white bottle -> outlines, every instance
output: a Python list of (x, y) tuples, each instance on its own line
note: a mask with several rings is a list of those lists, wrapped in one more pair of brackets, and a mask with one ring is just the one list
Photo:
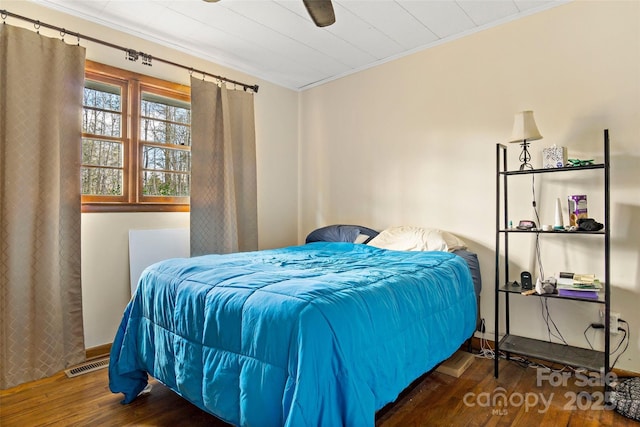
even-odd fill
[(557, 198), (555, 212), (555, 214), (554, 229), (559, 230), (563, 230), (564, 228), (562, 210), (561, 205), (560, 198)]

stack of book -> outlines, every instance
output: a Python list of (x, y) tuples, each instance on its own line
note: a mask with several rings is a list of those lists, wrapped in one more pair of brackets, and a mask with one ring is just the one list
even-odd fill
[(602, 289), (602, 285), (594, 274), (580, 274), (566, 273), (562, 272), (557, 279), (557, 288), (559, 296), (598, 299), (598, 292)]

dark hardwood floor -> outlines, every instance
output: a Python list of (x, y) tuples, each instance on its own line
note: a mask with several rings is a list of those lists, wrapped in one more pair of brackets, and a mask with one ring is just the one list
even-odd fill
[[(602, 387), (585, 387), (575, 378), (567, 378), (565, 386), (553, 386), (553, 381), (539, 380), (535, 369), (525, 368), (514, 362), (502, 362), (500, 366), (500, 379), (493, 378), (493, 360), (476, 359), (459, 379), (436, 372), (431, 373), (418, 380), (400, 396), (398, 400), (379, 411), (376, 418), (376, 427), (428, 426), (635, 426), (639, 424), (603, 407), (604, 403), (598, 400)], [(150, 394), (139, 398), (130, 405), (120, 405), (121, 395), (113, 395), (108, 389), (107, 368), (70, 379), (61, 373), (53, 377), (0, 392), (0, 423), (2, 427), (21, 426), (229, 426), (213, 416), (202, 411), (184, 400), (158, 382), (152, 380), (153, 388)], [(500, 392), (506, 399), (506, 404), (500, 405)], [(554, 377), (556, 385), (560, 377)]]

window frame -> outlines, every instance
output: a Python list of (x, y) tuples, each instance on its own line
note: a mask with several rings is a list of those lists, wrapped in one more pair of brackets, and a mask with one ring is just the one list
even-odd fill
[[(87, 60), (85, 64), (85, 79), (120, 86), (122, 91), (121, 107), (122, 111), (121, 138), (105, 137), (83, 133), (82, 138), (93, 137), (109, 140), (118, 140), (123, 142), (123, 196), (81, 195), (82, 212), (189, 212), (190, 205), (188, 196), (143, 196), (143, 188), (141, 162), (144, 144), (140, 137), (141, 109), (142, 94), (145, 92), (190, 103), (190, 86), (179, 84)], [(163, 145), (171, 149), (171, 144)]]
[(128, 173), (129, 167), (130, 155), (126, 154), (130, 151), (130, 141), (127, 136), (129, 132), (129, 113), (128, 109), (129, 91), (129, 84), (127, 80), (107, 75), (102, 75), (86, 69), (85, 74), (85, 79), (120, 87), (121, 95), (121, 110), (120, 137), (115, 137), (93, 134), (82, 133), (82, 139), (87, 138), (118, 142), (122, 144), (122, 152), (123, 160), (122, 169), (123, 173), (122, 196), (82, 195), (82, 203), (101, 203), (126, 203), (129, 201), (128, 196), (128, 188), (130, 177)]

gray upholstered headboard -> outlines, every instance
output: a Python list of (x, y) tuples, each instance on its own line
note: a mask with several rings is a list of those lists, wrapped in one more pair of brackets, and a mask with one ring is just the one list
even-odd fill
[(321, 241), (324, 242), (349, 242), (353, 243), (357, 241), (359, 235), (369, 236), (360, 243), (366, 243), (379, 234), (378, 232), (370, 228), (356, 225), (347, 225), (337, 224), (319, 228), (311, 232), (306, 238), (305, 243), (309, 243)]
[(479, 262), (476, 253), (466, 250), (456, 250), (452, 252), (461, 257), (466, 261), (471, 273), (474, 284), (476, 295), (480, 295), (482, 287), (482, 282), (481, 278)]

